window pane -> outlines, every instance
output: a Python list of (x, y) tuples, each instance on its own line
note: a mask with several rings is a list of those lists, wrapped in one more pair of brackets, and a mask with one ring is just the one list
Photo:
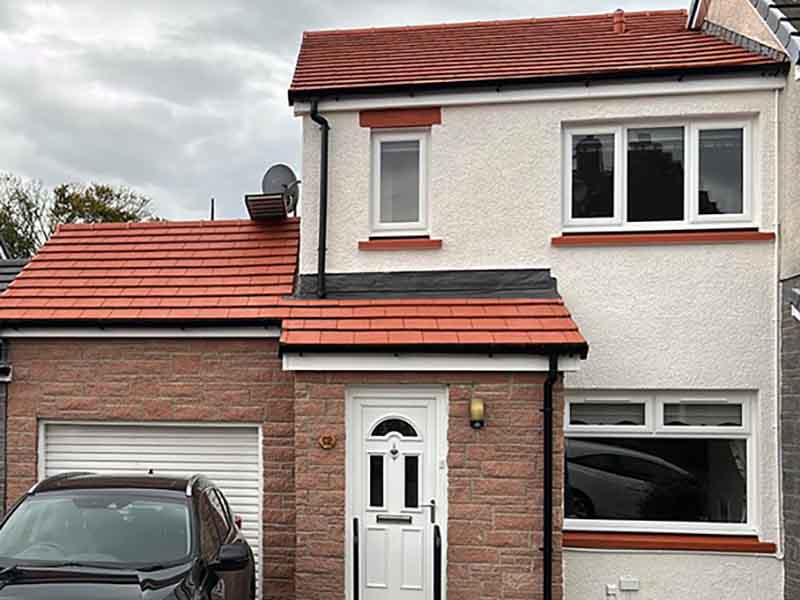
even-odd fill
[(572, 218), (583, 218), (614, 217), (614, 134), (591, 135), (572, 135)]
[(369, 492), (369, 505), (372, 507), (382, 507), (384, 503), (384, 487), (383, 483), (384, 479), (384, 456), (371, 455), (369, 458), (370, 473)]
[(742, 406), (737, 404), (683, 404), (673, 403), (664, 405), (664, 423), (668, 426), (731, 426), (738, 427), (742, 425)]
[(699, 132), (699, 211), (701, 215), (722, 214), (743, 214), (743, 129), (737, 129), (703, 130)]
[(671, 521), (694, 522), (742, 523), (747, 521), (746, 500), (746, 440), (704, 439), (674, 439), (568, 438), (566, 442), (566, 508), (568, 517), (617, 520)]
[(623, 403), (571, 403), (570, 408), (570, 425), (645, 425), (645, 404)]
[(405, 456), (405, 508), (419, 508), (419, 456)]
[(371, 435), (378, 437), (384, 436), (390, 433), (396, 432), (405, 437), (417, 437), (418, 435), (413, 426), (407, 422), (401, 419), (386, 419), (378, 424), (373, 430)]
[(684, 131), (682, 127), (673, 128), (651, 128), (629, 129), (628, 134), (628, 210), (627, 221), (632, 222), (663, 221), (679, 221), (684, 219)]
[(420, 175), (419, 171), (420, 153), (419, 140), (409, 141), (385, 142), (380, 143), (381, 160), (380, 185), (380, 222), (385, 223), (393, 223), (416, 222), (420, 220), (420, 202), (419, 193)]

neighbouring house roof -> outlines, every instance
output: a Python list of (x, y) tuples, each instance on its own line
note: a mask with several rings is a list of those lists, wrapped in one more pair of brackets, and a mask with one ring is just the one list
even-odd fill
[(0, 292), (6, 290), (10, 284), (19, 274), (27, 263), (27, 260), (23, 259), (6, 259), (4, 260), (0, 260)]
[(628, 76), (668, 73), (719, 72), (767, 67), (779, 64), (780, 60), (742, 47), (707, 32), (688, 29), (686, 10), (625, 13), (625, 33), (614, 33), (614, 13), (579, 16), (381, 28), (305, 32), (289, 92), (289, 101), (347, 92), (387, 91), (485, 84), (580, 80), (597, 77)]
[(409, 299), (319, 300), (294, 301), (288, 318), (283, 323), (281, 341), (283, 348), (294, 350), (358, 350), (415, 348), (434, 349), (460, 348), (517, 350), (533, 352), (545, 352), (556, 345), (563, 352), (585, 355), (589, 347), (561, 298), (414, 298)]
[(278, 319), (281, 315), (277, 308), (281, 297), (292, 293), (299, 241), (299, 220), (292, 219), (272, 224), (251, 221), (161, 222), (120, 224), (62, 225), (0, 297), (0, 321), (166, 321), (234, 319)]
[(777, 2), (762, 0), (750, 0), (764, 20), (787, 50), (793, 62), (800, 64), (800, 0), (784, 0)]
[[(800, 0), (747, 0), (752, 4), (767, 26), (786, 50), (791, 60), (795, 63), (800, 63)], [(692, 0), (690, 8), (688, 25), (694, 29), (698, 29), (703, 26), (710, 0)]]

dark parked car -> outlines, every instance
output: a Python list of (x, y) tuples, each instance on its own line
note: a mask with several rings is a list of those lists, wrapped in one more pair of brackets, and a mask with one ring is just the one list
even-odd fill
[(206, 477), (176, 478), (149, 476), (107, 476), (84, 473), (71, 473), (52, 477), (34, 486), (9, 512), (0, 525), (0, 599), (116, 600), (137, 599), (160, 600), (249, 600), (255, 597), (255, 566), (251, 549), (243, 537), (222, 493)]

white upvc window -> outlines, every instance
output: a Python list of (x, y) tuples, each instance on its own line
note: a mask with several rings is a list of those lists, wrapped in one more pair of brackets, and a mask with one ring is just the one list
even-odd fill
[(563, 146), (563, 215), (565, 231), (638, 231), (754, 227), (752, 159), (752, 123), (748, 120), (719, 120), (663, 121), (596, 125), (565, 128)]
[(757, 534), (756, 467), (753, 427), (755, 404), (750, 394), (738, 392), (568, 392), (565, 414), (565, 530), (646, 532), (650, 533)]
[(373, 131), (372, 136), (372, 174), (370, 212), (372, 236), (414, 236), (427, 235), (429, 231), (428, 180), (428, 156), (429, 134), (427, 130)]

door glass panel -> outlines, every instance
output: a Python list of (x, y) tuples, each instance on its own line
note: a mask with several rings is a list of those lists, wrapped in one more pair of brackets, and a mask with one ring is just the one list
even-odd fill
[(419, 456), (405, 456), (405, 508), (419, 508)]
[(382, 507), (384, 504), (384, 457), (381, 455), (370, 455), (369, 460), (370, 479), (369, 486), (369, 503), (370, 507)]
[(404, 420), (394, 418), (385, 420), (378, 424), (373, 430), (371, 435), (375, 437), (381, 437), (389, 434), (395, 432), (405, 437), (419, 437), (414, 427)]
[(665, 221), (682, 221), (684, 217), (684, 129), (681, 127), (629, 129), (628, 134), (628, 210), (627, 221), (632, 222)]

